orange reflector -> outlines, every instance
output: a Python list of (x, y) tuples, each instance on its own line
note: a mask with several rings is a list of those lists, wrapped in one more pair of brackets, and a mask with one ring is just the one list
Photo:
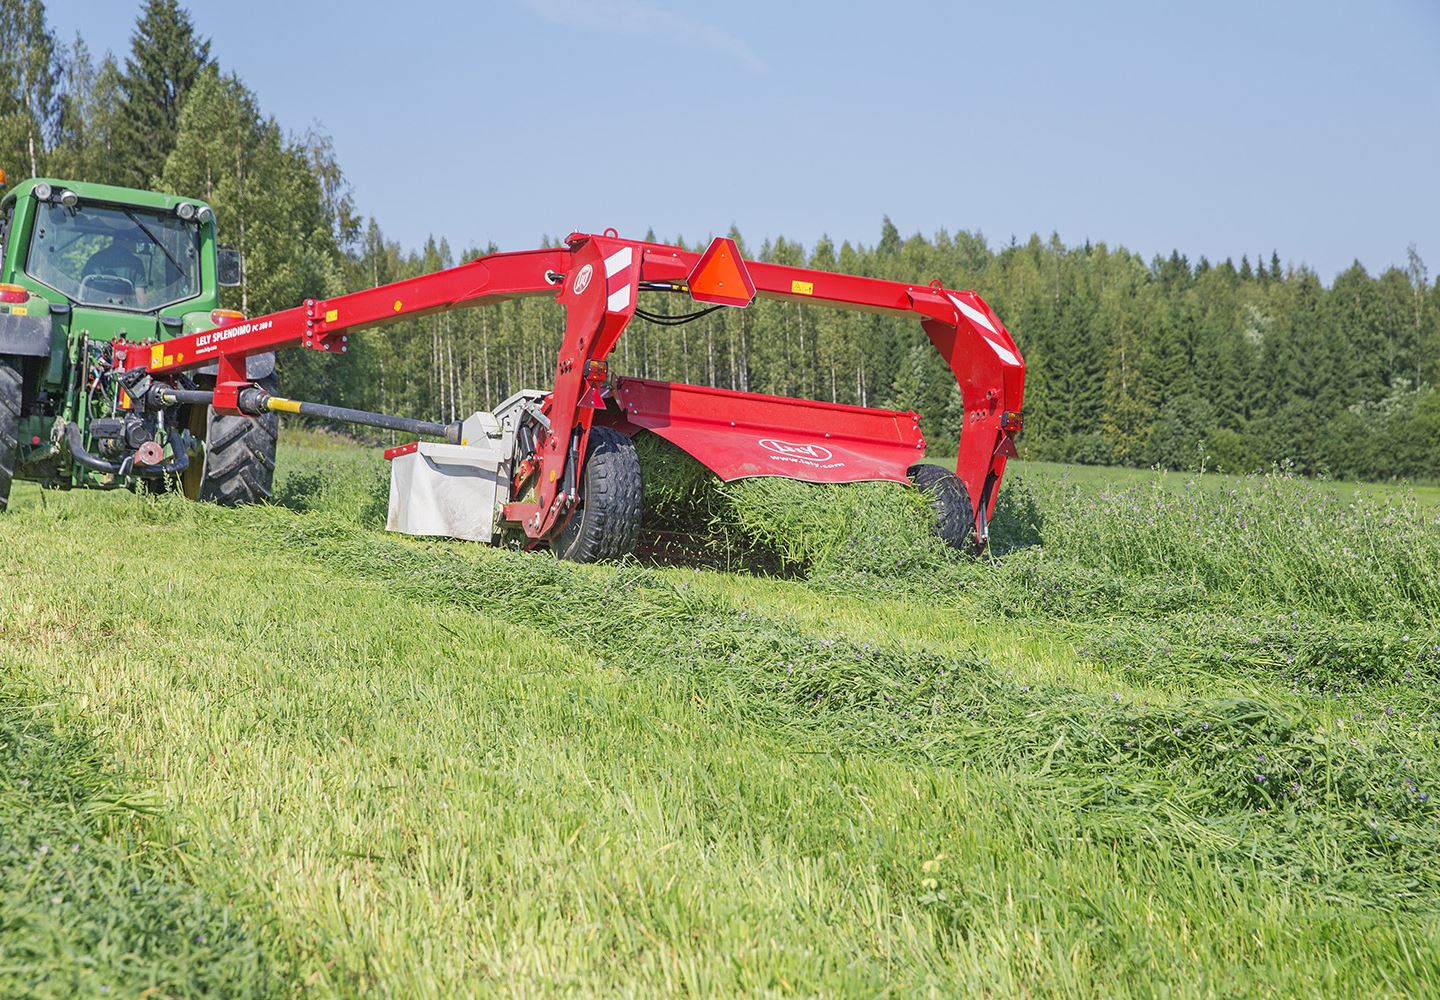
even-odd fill
[(29, 293), (23, 286), (5, 283), (0, 283), (0, 303), (23, 303), (27, 301)]
[(712, 242), (689, 275), (687, 280), (692, 298), (698, 302), (743, 307), (748, 306), (757, 293), (734, 240), (716, 237)]
[(240, 311), (224, 309), (216, 309), (211, 312), (210, 316), (212, 324), (217, 327), (242, 320), (246, 317)]

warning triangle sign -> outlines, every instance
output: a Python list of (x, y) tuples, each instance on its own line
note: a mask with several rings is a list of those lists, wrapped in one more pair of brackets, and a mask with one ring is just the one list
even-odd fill
[(692, 298), (698, 302), (743, 307), (748, 306), (757, 292), (734, 240), (716, 237), (690, 272), (687, 281)]

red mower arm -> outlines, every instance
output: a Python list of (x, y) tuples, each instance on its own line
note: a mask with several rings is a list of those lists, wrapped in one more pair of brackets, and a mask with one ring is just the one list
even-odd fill
[(124, 369), (144, 368), (157, 377), (217, 363), (214, 405), (221, 412), (238, 413), (238, 394), (247, 387), (245, 359), (251, 355), (296, 346), (344, 354), (350, 331), (463, 307), (537, 295), (557, 296), (567, 315), (553, 388), (544, 408), (550, 423), (535, 458), (535, 501), (507, 504), (505, 518), (521, 523), (531, 539), (549, 538), (564, 525), (576, 501), (574, 486), (595, 412), (593, 362), (603, 362), (634, 314), (639, 290), (665, 285), (703, 300), (744, 306), (754, 296), (895, 315), (914, 314), (957, 378), (967, 411), (956, 470), (975, 504), (981, 540), (1007, 456), (1013, 456), (1023, 389), (1024, 361), (998, 318), (975, 293), (811, 270), (742, 260), (733, 242), (717, 239), (703, 255), (670, 246), (622, 239), (611, 230), (602, 235), (572, 234), (563, 248), (494, 254), (445, 270), (329, 299), (307, 301), (302, 306), (153, 344), (115, 343), (116, 355)]

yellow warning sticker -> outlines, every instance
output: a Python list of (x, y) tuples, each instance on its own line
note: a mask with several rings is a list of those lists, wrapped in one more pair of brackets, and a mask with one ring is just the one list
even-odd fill
[(150, 367), (160, 367), (164, 362), (163, 345), (157, 344), (152, 346), (151, 358), (150, 363)]
[(163, 357), (162, 365), (167, 367), (173, 365), (175, 362), (175, 357), (172, 355), (167, 355)]
[(792, 294), (813, 295), (814, 290), (814, 286), (812, 282), (796, 280), (792, 280), (791, 287)]
[(17, 305), (11, 307), (10, 314), (13, 315), (19, 315), (21, 316), (28, 315), (28, 306)]
[(326, 323), (336, 321), (338, 317), (338, 309), (331, 309), (326, 311), (324, 318)]

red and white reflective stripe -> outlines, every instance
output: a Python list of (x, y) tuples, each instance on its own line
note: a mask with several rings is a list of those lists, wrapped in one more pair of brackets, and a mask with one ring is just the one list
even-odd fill
[(607, 280), (618, 272), (630, 267), (633, 262), (633, 249), (629, 246), (625, 246), (605, 259), (605, 268)]
[(412, 442), (410, 443), (386, 449), (383, 454), (386, 460), (391, 460), (417, 451), (419, 442)]
[(967, 303), (953, 293), (947, 293), (948, 297), (965, 317), (985, 331), (982, 335), (1000, 360), (1012, 365), (1019, 365), (1019, 360), (1010, 349), (998, 341), (998, 332), (985, 314)]
[(635, 258), (633, 247), (624, 246), (605, 258), (604, 265), (609, 293), (607, 297), (607, 310), (611, 312), (621, 312), (631, 305), (632, 298), (632, 287), (635, 282), (634, 270)]

